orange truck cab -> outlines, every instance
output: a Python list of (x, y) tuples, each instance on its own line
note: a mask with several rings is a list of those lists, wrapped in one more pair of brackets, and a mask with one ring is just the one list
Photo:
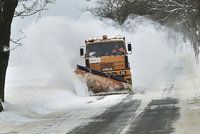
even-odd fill
[(125, 37), (123, 37), (123, 38), (119, 36), (112, 38), (108, 38), (107, 35), (103, 35), (103, 37), (99, 39), (93, 39), (85, 40), (85, 46), (80, 48), (80, 53), (81, 57), (85, 58), (85, 66), (90, 69), (99, 71), (106, 74), (112, 74), (112, 75), (120, 77), (127, 81), (130, 84), (132, 84), (131, 73), (128, 58), (128, 54), (132, 53), (132, 47), (130, 43), (128, 43), (126, 48)]

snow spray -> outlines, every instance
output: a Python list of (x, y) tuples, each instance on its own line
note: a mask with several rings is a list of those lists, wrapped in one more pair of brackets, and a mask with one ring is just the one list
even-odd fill
[(83, 13), (83, 15), (77, 19), (67, 18), (69, 17), (51, 16), (47, 16), (42, 18), (36, 23), (30, 25), (24, 29), (27, 37), (23, 42), (25, 45), (16, 51), (11, 53), (11, 61), (10, 65), (16, 67), (20, 66), (22, 73), (13, 77), (11, 74), (15, 72), (10, 72), (8, 76), (8, 80), (22, 80), (25, 87), (29, 82), (29, 86), (42, 86), (48, 88), (60, 88), (72, 91), (80, 95), (85, 95), (87, 90), (86, 84), (78, 79), (74, 72), (77, 64), (84, 65), (84, 59), (79, 58), (79, 48), (84, 45), (84, 40), (97, 37), (98, 38), (105, 34), (109, 37), (114, 37), (118, 35), (126, 37), (126, 41), (132, 43), (133, 49), (133, 53), (129, 56), (129, 60), (131, 68), (134, 86), (138, 89), (146, 88), (150, 89), (151, 85), (157, 82), (163, 78), (162, 76), (168, 71), (171, 66), (169, 61), (174, 59), (174, 54), (173, 47), (183, 42), (179, 39), (179, 35), (164, 27), (150, 20), (143, 17), (138, 17), (133, 19), (129, 19), (121, 26), (119, 26), (115, 23), (109, 20), (103, 20), (101, 21), (87, 13)]

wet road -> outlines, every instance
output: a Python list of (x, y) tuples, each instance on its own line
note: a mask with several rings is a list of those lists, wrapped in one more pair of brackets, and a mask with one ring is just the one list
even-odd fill
[[(103, 113), (95, 117), (93, 117), (92, 121), (88, 122), (88, 123), (81, 126), (77, 127), (69, 132), (69, 134), (170, 134), (176, 131), (173, 125), (180, 117), (179, 98), (174, 97), (173, 93), (175, 90), (175, 83), (176, 79), (182, 72), (183, 68), (183, 64), (176, 64), (173, 70), (168, 72), (165, 76), (164, 81), (164, 86), (160, 91), (161, 94), (156, 97), (149, 98), (145, 95), (143, 95), (147, 97), (141, 98), (136, 99), (134, 95), (129, 95), (118, 104), (109, 108)], [(147, 102), (144, 100), (148, 100)]]
[(145, 109), (137, 118), (134, 122), (132, 122), (129, 129), (127, 133), (130, 134), (169, 134), (175, 131), (172, 125), (180, 117), (179, 108), (175, 105), (178, 104), (178, 99), (172, 98), (165, 98), (167, 99), (153, 100), (151, 101)]
[(82, 126), (76, 128), (72, 130), (69, 134), (114, 134), (112, 133), (121, 134), (156, 134), (169, 134), (175, 131), (173, 127), (173, 123), (176, 122), (180, 115), (179, 111), (179, 107), (177, 105), (179, 102), (179, 100), (175, 98), (168, 98), (153, 100), (144, 108), (142, 112), (138, 113), (137, 112), (137, 111), (141, 104), (141, 100), (133, 99), (133, 97), (129, 96), (120, 103), (108, 109), (103, 113), (93, 118), (92, 121)]

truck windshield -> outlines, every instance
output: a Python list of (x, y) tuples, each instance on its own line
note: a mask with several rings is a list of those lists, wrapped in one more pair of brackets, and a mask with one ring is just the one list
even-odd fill
[(86, 46), (86, 53), (87, 57), (96, 57), (105, 56), (118, 55), (122, 55), (126, 53), (125, 43), (122, 41), (118, 41), (120, 42), (105, 42), (90, 44)]

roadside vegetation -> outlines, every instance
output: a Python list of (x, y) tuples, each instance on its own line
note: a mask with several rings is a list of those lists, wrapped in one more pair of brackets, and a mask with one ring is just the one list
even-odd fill
[(161, 24), (174, 29), (176, 31), (182, 33), (184, 41), (188, 40), (190, 41), (195, 53), (195, 57), (198, 59), (199, 54), (200, 38), (200, 1), (198, 0), (144, 0), (98, 0), (94, 2), (94, 6), (88, 9), (93, 15), (103, 18), (108, 18), (113, 20), (119, 24), (120, 25), (122, 25), (129, 17), (134, 18), (138, 16), (142, 16), (147, 17)]

